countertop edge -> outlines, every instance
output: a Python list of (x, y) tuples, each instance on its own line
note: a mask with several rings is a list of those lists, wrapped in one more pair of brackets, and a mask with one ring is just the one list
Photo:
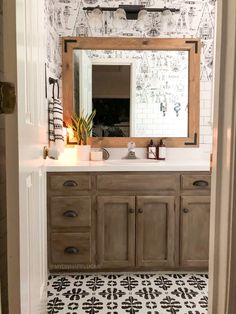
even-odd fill
[(67, 164), (56, 161), (50, 161), (49, 163), (45, 162), (44, 166), (45, 172), (182, 172), (188, 171), (205, 172), (210, 172), (210, 163), (199, 163), (193, 164), (173, 163), (175, 162), (169, 163), (170, 162), (155, 165), (145, 164), (142, 165), (138, 164), (121, 165), (101, 164), (91, 163), (87, 164), (80, 165), (82, 164)]

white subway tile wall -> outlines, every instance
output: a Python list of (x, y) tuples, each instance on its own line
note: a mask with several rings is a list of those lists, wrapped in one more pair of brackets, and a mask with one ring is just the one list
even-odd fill
[[(80, 1), (74, 0), (45, 0), (45, 7), (47, 19), (47, 67), (48, 75), (53, 75), (54, 77), (61, 78), (62, 52), (60, 37), (67, 36), (115, 36), (156, 37), (181, 38), (202, 38), (201, 64), (200, 127), (200, 147), (206, 152), (211, 152), (212, 122), (212, 97), (213, 75), (214, 38), (215, 16), (215, 12), (216, 0), (195, 0), (191, 1), (187, 0), (161, 0), (157, 1), (151, 0), (144, 1), (138, 0), (129, 1), (109, 0), (97, 1), (99, 0), (84, 0)], [(180, 8), (180, 13), (173, 15), (172, 23), (172, 27), (166, 28), (161, 27), (160, 18), (157, 14), (153, 14), (151, 29), (141, 30), (138, 28), (136, 22), (131, 20), (120, 30), (113, 24), (112, 19), (113, 13), (109, 12), (104, 14), (103, 24), (99, 27), (94, 28), (82, 7), (89, 6), (109, 6), (113, 7), (123, 3), (128, 4), (143, 4), (149, 7), (162, 7), (166, 6)], [(147, 115), (151, 115), (151, 112), (146, 112)], [(138, 129), (143, 130), (140, 124)], [(141, 117), (142, 112), (140, 109), (139, 113)], [(150, 124), (155, 122), (150, 119)]]

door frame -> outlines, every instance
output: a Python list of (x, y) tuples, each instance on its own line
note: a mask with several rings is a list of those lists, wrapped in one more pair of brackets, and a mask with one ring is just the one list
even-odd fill
[[(19, 258), (20, 254), (19, 231), (19, 192), (18, 175), (19, 171), (18, 160), (18, 151), (17, 108), (15, 108), (13, 114), (2, 114), (0, 123), (4, 122), (5, 132), (5, 150), (6, 162), (5, 166), (6, 178), (6, 200), (7, 222), (7, 260), (8, 300), (9, 314), (20, 314), (20, 280), (20, 265)], [(3, 81), (10, 82), (17, 86), (17, 72), (16, 39), (16, 0), (3, 1), (3, 48)]]
[(212, 186), (211, 201), (210, 234), (210, 251), (209, 274), (209, 314), (231, 314), (235, 313), (236, 304), (235, 297), (235, 290), (236, 272), (233, 267), (236, 261), (236, 247), (233, 240), (235, 239), (236, 228), (236, 163), (235, 159), (236, 153), (236, 4), (235, 0), (217, 0), (217, 6), (215, 64), (214, 105), (213, 140)]
[[(235, 0), (218, 0), (217, 21), (217, 31), (215, 80), (214, 111), (214, 143), (212, 181), (211, 212), (210, 262), (210, 275), (209, 314), (234, 314), (236, 306), (235, 301), (235, 290), (236, 272), (233, 267), (236, 261), (236, 247), (232, 241), (236, 235), (236, 166), (235, 162), (236, 146), (235, 140), (236, 112), (236, 90), (235, 86), (236, 78), (235, 64), (236, 42), (236, 8)], [(9, 158), (6, 167), (8, 182), (9, 194), (7, 194), (7, 206), (9, 231), (8, 248), (12, 253), (8, 263), (9, 279), (9, 294), (10, 314), (20, 313), (19, 296), (20, 292), (18, 288), (20, 283), (18, 254), (19, 248), (19, 231), (17, 209), (18, 187), (16, 178), (18, 163), (17, 154), (11, 153), (17, 149), (17, 140), (15, 126), (17, 117), (16, 112), (6, 118), (6, 129), (8, 130), (6, 140), (6, 148)], [(5, 51), (11, 46), (9, 56), (5, 61), (6, 69), (6, 75), (11, 81), (16, 83), (15, 44), (15, 31), (13, 26), (15, 18), (15, 0), (4, 1), (10, 6), (6, 13), (9, 28), (5, 27), (4, 31), (7, 35), (7, 43)], [(13, 200), (13, 190), (16, 194)]]

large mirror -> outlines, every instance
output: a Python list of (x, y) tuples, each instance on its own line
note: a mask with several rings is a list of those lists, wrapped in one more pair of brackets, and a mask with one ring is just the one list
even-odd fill
[(107, 38), (65, 38), (63, 42), (64, 49), (63, 58), (63, 85), (64, 119), (67, 123), (73, 113), (88, 115), (96, 108), (96, 115), (94, 121), (92, 143), (101, 142), (105, 146), (123, 146), (132, 139), (140, 146), (145, 146), (150, 139), (166, 138), (168, 145), (176, 147), (193, 145), (198, 146), (199, 114), (199, 73), (200, 63), (199, 42), (195, 40), (171, 39), (134, 39), (120, 38), (116, 40)]

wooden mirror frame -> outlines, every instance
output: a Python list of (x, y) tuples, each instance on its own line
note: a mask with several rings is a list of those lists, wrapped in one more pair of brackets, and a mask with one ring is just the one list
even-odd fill
[[(66, 37), (62, 39), (63, 57), (62, 69), (63, 89), (64, 120), (66, 123), (70, 122), (70, 116), (73, 111), (73, 75), (74, 71), (73, 56), (73, 51), (76, 49), (101, 50), (166, 50), (189, 51), (189, 97), (188, 130), (188, 137), (166, 138), (166, 145), (169, 147), (199, 147), (199, 132), (200, 98), (200, 40), (183, 38), (179, 39), (155, 38), (136, 38), (86, 37)], [(130, 137), (90, 137), (91, 146), (96, 147), (100, 146), (105, 147), (126, 147), (129, 142), (134, 141), (137, 147), (145, 147), (150, 143), (150, 138)], [(152, 138), (156, 144), (161, 138)]]

